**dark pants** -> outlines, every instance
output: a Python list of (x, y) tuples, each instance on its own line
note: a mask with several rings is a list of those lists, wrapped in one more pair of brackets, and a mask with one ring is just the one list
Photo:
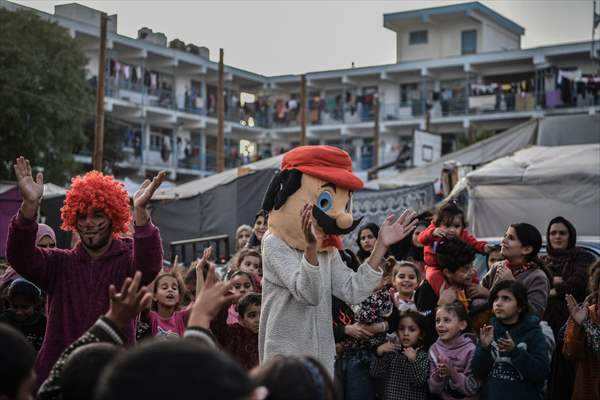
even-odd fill
[(369, 372), (371, 361), (375, 355), (370, 351), (345, 351), (340, 357), (340, 361), (336, 361), (336, 367), (340, 369), (339, 374), (343, 389), (343, 398), (346, 400), (370, 400), (375, 399), (375, 383)]

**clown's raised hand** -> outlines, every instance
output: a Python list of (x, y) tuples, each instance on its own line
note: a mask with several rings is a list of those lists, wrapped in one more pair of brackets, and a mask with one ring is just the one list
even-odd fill
[(39, 204), (39, 202), (43, 194), (43, 176), (41, 173), (37, 173), (35, 181), (32, 176), (32, 171), (29, 160), (21, 156), (17, 158), (14, 168), (18, 187), (23, 199), (23, 204), (21, 208), (21, 211), (25, 217), (31, 219), (35, 218)]
[(149, 216), (146, 207), (153, 195), (164, 179), (166, 175), (166, 171), (161, 171), (151, 181), (147, 179), (144, 181), (138, 190), (134, 195), (133, 200), (135, 219), (136, 226), (145, 225), (149, 220)]
[(400, 241), (410, 234), (417, 224), (416, 214), (414, 211), (407, 209), (402, 213), (398, 219), (394, 221), (394, 216), (392, 215), (388, 216), (380, 228), (378, 238), (384, 246), (388, 247)]

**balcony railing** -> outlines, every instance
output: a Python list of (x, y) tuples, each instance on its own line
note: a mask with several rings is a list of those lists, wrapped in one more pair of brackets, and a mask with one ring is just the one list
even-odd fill
[[(436, 100), (418, 98), (402, 102), (391, 102), (381, 99), (379, 117), (381, 121), (403, 121), (422, 118), (427, 110), (432, 118), (457, 117), (471, 115), (480, 115), (515, 112), (529, 112), (542, 109), (573, 108), (581, 108), (600, 105), (600, 96), (588, 96), (582, 99), (575, 99), (570, 103), (563, 103), (558, 92), (554, 91), (545, 93), (525, 92), (520, 93), (502, 92), (481, 95), (442, 97)], [(213, 107), (208, 110), (206, 99), (192, 92), (176, 96), (170, 88), (151, 89), (140, 83), (134, 84), (124, 80), (116, 80), (111, 77), (106, 80), (106, 95), (111, 97), (151, 106), (217, 118), (217, 110)], [(256, 103), (251, 107), (240, 107), (230, 106), (226, 108), (225, 119), (245, 126), (265, 128), (274, 128), (297, 127), (300, 123), (299, 107), (287, 109), (288, 100), (275, 98), (265, 103)], [(307, 126), (321, 126), (372, 122), (375, 117), (373, 102), (359, 102), (353, 103), (333, 102), (326, 97), (324, 101), (309, 100), (306, 112)]]

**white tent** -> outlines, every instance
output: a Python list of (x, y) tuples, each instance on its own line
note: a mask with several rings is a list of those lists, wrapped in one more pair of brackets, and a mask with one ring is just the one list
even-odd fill
[(481, 165), (516, 151), (534, 143), (538, 120), (531, 120), (514, 127), (502, 133), (452, 153), (448, 154), (433, 162), (421, 167), (407, 170), (393, 176), (382, 178), (368, 182), (365, 188), (372, 189), (385, 189), (416, 185), (439, 180), (444, 163), (451, 161), (456, 161), (463, 165)]
[(588, 144), (584, 145), (560, 146), (553, 147), (534, 146), (518, 151), (514, 155), (501, 158), (486, 165), (466, 175), (466, 185), (468, 190), (469, 218), (470, 227), (476, 235), (482, 237), (501, 236), (510, 223), (525, 222), (535, 225), (541, 232), (545, 232), (548, 222), (554, 217), (561, 215), (572, 222), (580, 235), (600, 236), (600, 144)]
[(395, 175), (385, 177), (366, 183), (366, 189), (386, 189), (410, 186), (427, 182), (434, 182), (439, 181), (444, 163), (451, 161), (455, 161), (462, 165), (469, 165), (478, 166), (511, 154), (530, 145), (559, 146), (600, 143), (600, 115), (583, 115), (572, 115), (549, 116), (537, 119), (532, 119), (516, 126), (502, 133), (447, 155), (425, 166), (404, 171)]

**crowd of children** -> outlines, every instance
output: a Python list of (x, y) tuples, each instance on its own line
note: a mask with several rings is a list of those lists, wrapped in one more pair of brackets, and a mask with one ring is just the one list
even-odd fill
[[(520, 222), (509, 226), (499, 247), (477, 239), (466, 230), (464, 213), (454, 202), (441, 206), (430, 221), (420, 220), (403, 253), (391, 248), (382, 266), (381, 282), (364, 301), (353, 305), (333, 297), (331, 321), (336, 345), (334, 377), (317, 359), (299, 354), (276, 356), (259, 365), (259, 322), (261, 318), (262, 265), (261, 242), (269, 220), (265, 212), (257, 214), (254, 226), (242, 225), (236, 231), (236, 252), (219, 278), (208, 247), (192, 265), (165, 264), (149, 285), (141, 271), (124, 281), (119, 290), (112, 283), (106, 294), (110, 307), (77, 338), (59, 346), (61, 353), (36, 393), (38, 399), (155, 399), (193, 397), (212, 399), (318, 399), (409, 399), (547, 399), (600, 400), (600, 264), (576, 247), (576, 230), (565, 218), (554, 218), (548, 228), (547, 255), (539, 257), (543, 237), (534, 226)], [(54, 278), (43, 276), (41, 289), (9, 268), (0, 279), (0, 399), (26, 399), (37, 388), (33, 362), (46, 336), (55, 334), (46, 328), (46, 318), (53, 318), (51, 301), (57, 302)], [(370, 255), (380, 229), (372, 223), (359, 228), (356, 253), (350, 249), (339, 250), (342, 261), (353, 271)], [(38, 224), (36, 248), (53, 248), (57, 242), (51, 228)], [(131, 325), (135, 325), (139, 345), (123, 351)], [(475, 253), (485, 253), (487, 263), (478, 271), (474, 265)], [(27, 266), (16, 266), (27, 273)]]

